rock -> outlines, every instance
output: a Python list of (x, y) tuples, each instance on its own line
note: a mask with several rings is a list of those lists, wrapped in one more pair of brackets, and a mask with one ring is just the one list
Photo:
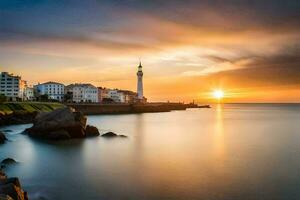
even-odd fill
[(0, 193), (3, 194), (7, 195), (13, 199), (16, 200), (28, 200), (27, 193), (24, 192), (21, 188), (17, 186), (12, 183), (7, 183), (9, 184), (0, 185)]
[(14, 200), (9, 196), (4, 194), (0, 194), (0, 200)]
[(118, 137), (127, 138), (127, 136), (123, 135), (118, 135), (112, 132), (108, 132), (106, 133), (101, 135), (102, 137), (111, 138)]
[(81, 112), (76, 112), (72, 109), (68, 107), (57, 109), (51, 112), (38, 114), (34, 121), (33, 126), (25, 131), (29, 136), (39, 138), (56, 140), (74, 138), (81, 138), (85, 137), (86, 118)]
[(19, 179), (15, 177), (11, 177), (13, 178), (0, 179), (0, 185), (3, 185), (11, 183), (18, 187), (22, 187), (21, 186)]
[(1, 165), (5, 165), (3, 166), (15, 164), (17, 163), (14, 159), (10, 158), (7, 158), (1, 161)]
[(101, 137), (105, 137), (109, 138), (113, 137), (117, 137), (118, 135), (112, 132), (108, 132), (106, 133), (101, 135)]
[(0, 171), (0, 179), (4, 179), (8, 177), (6, 175), (1, 169)]
[(99, 131), (96, 127), (89, 125), (87, 125), (86, 128), (85, 133), (87, 137), (99, 136), (100, 135)]
[(24, 192), (22, 189), (19, 179), (15, 177), (11, 178), (8, 178), (2, 170), (0, 170), (0, 200), (28, 200), (27, 192)]
[(49, 133), (48, 136), (47, 140), (48, 139), (55, 140), (63, 140), (70, 139), (71, 137), (67, 131), (63, 130), (57, 130), (59, 131), (54, 131)]
[(3, 134), (5, 133), (0, 132), (0, 144), (4, 144), (7, 139), (5, 135)]

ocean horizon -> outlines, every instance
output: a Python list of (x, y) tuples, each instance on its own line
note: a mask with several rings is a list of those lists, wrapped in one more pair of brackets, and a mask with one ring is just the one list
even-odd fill
[(256, 199), (285, 200), (295, 200), (300, 198), (299, 184), (300, 180), (300, 144), (300, 123), (300, 104), (242, 104), (226, 104), (212, 105), (212, 109), (189, 109), (185, 111), (175, 111), (163, 113), (154, 113), (111, 115), (98, 115), (88, 116), (88, 123), (97, 127), (103, 133), (110, 131), (128, 136), (128, 138), (107, 139), (100, 137), (82, 140), (78, 139), (67, 141), (53, 142), (36, 140), (20, 133), (26, 128), (30, 127), (30, 124), (1, 127), (0, 131), (12, 130), (6, 134), (10, 142), (2, 146), (0, 158), (12, 157), (20, 163), (5, 170), (9, 176), (16, 176), (20, 178), (23, 187), (28, 193), (30, 199), (101, 199), (106, 200), (113, 199), (153, 200), (168, 199), (175, 200), (192, 199), (232, 200), (237, 199), (252, 200)]

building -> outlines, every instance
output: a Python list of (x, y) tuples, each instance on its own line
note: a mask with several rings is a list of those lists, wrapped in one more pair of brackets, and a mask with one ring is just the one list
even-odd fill
[(20, 76), (16, 76), (7, 72), (1, 72), (0, 81), (0, 94), (6, 96), (8, 100), (13, 101), (25, 100), (24, 99), (24, 92), (26, 85), (26, 81), (22, 80)]
[(123, 94), (124, 96), (124, 103), (128, 103), (131, 104), (136, 102), (137, 100), (137, 93), (132, 91), (126, 90), (119, 90), (118, 92)]
[(112, 102), (119, 103), (125, 103), (125, 95), (117, 89), (109, 89), (108, 94), (108, 98), (112, 99), (114, 101)]
[(104, 101), (109, 98), (109, 89), (101, 87), (98, 87), (98, 101), (102, 103)]
[(43, 95), (47, 95), (48, 99), (56, 100), (59, 101), (63, 101), (64, 99), (64, 88), (65, 86), (63, 84), (55, 82), (48, 82), (40, 84), (34, 86), (34, 89), (36, 93), (37, 97), (41, 97)]
[(77, 103), (84, 102), (95, 103), (99, 102), (98, 95), (98, 88), (94, 86), (91, 84), (72, 84), (66, 87), (68, 92), (72, 95), (72, 101)]
[(24, 94), (24, 100), (28, 101), (32, 101), (35, 100), (34, 89), (33, 87), (25, 87)]
[(142, 103), (146, 102), (146, 98), (144, 98), (143, 91), (143, 75), (141, 61), (138, 67), (137, 78), (137, 102), (142, 102)]

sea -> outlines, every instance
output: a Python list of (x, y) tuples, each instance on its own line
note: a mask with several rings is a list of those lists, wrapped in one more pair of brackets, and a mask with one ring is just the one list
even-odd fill
[(6, 144), (0, 146), (0, 159), (10, 157), (15, 159), (19, 164), (6, 167), (5, 171), (9, 177), (19, 177), (23, 187), (28, 193), (30, 200), (66, 200), (70, 199), (83, 200), (210, 200), (296, 200), (300, 199), (300, 104), (217, 104), (208, 109), (192, 109), (160, 113), (129, 114), (115, 115), (98, 115), (88, 116), (88, 123), (97, 127), (102, 134), (110, 131), (128, 136), (127, 138), (117, 138), (109, 139), (101, 137), (54, 142), (49, 142), (33, 139), (21, 133), (32, 124), (0, 127), (0, 130), (5, 132), (9, 140)]

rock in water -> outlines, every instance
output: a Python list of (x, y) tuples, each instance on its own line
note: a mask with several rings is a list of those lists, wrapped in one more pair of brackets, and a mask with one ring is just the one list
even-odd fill
[(5, 179), (0, 179), (0, 193), (3, 197), (6, 200), (12, 200), (10, 199), (17, 200), (28, 200), (27, 193), (22, 190), (20, 183), (18, 178), (3, 178)]
[(7, 165), (16, 164), (17, 163), (14, 159), (10, 158), (7, 158), (1, 161), (1, 165), (5, 165), (3, 166)]
[(48, 113), (42, 113), (38, 114), (31, 128), (24, 130), (29, 136), (39, 138), (53, 140), (62, 140), (76, 138), (81, 138), (93, 136), (100, 136), (99, 132), (97, 128), (93, 126), (86, 125), (87, 118), (80, 112), (76, 112), (72, 109), (67, 107), (63, 107), (65, 108), (58, 109)]
[(85, 132), (87, 137), (99, 136), (100, 134), (97, 128), (93, 126), (89, 125), (86, 126), (86, 131)]
[(0, 144), (4, 144), (7, 139), (5, 135), (3, 134), (5, 133), (0, 132)]
[(86, 118), (81, 112), (75, 112), (73, 109), (66, 107), (58, 109), (48, 113), (42, 113), (38, 114), (34, 122), (32, 127), (26, 130), (29, 136), (38, 138), (58, 140), (61, 139), (77, 138), (81, 138), (85, 137)]
[(118, 135), (112, 132), (108, 132), (106, 133), (101, 135), (101, 137), (107, 137), (108, 138), (117, 137)]
[(59, 130), (57, 131), (53, 131), (49, 133), (47, 137), (49, 137), (46, 139), (57, 140), (61, 140), (70, 139), (71, 137), (67, 131), (63, 130)]
[(103, 137), (110, 138), (119, 137), (123, 138), (127, 138), (127, 136), (123, 135), (118, 135), (112, 132), (107, 132), (107, 133), (100, 135)]
[(14, 200), (9, 196), (4, 194), (0, 194), (0, 200)]

